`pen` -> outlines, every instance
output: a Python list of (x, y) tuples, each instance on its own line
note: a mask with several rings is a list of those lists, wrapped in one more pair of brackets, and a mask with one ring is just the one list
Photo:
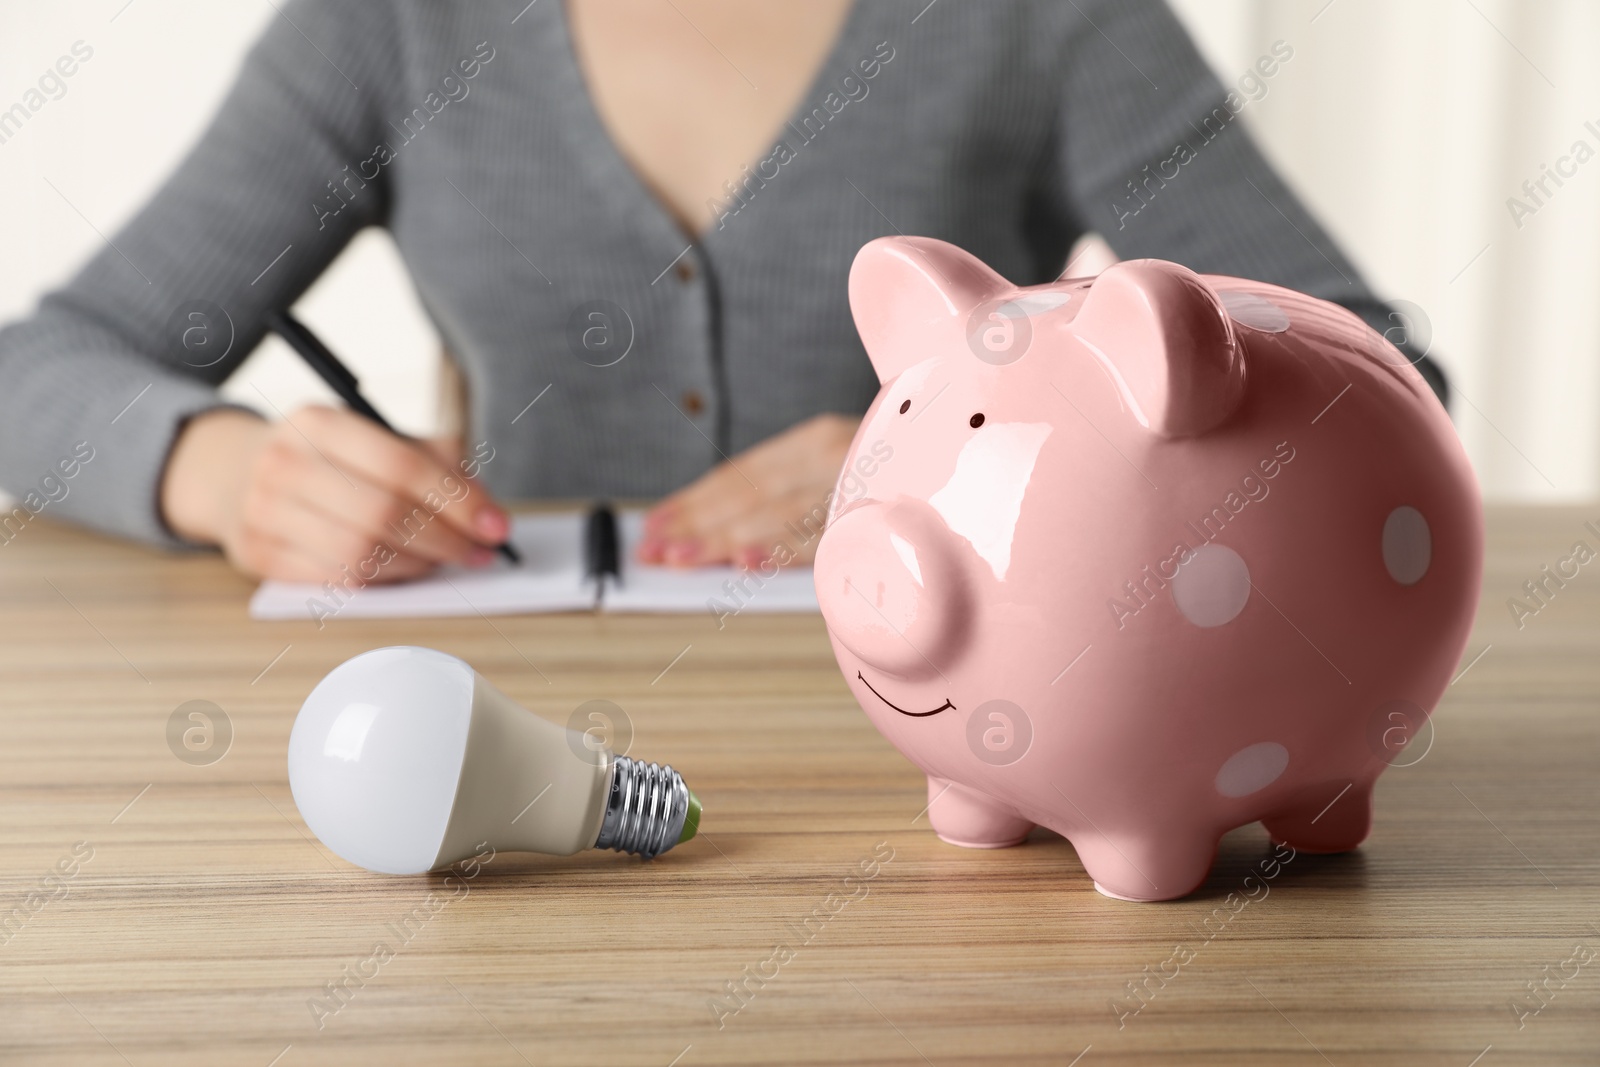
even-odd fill
[(608, 575), (621, 584), (618, 533), (615, 515), (608, 503), (600, 502), (591, 509), (585, 522), (584, 547), (586, 577), (596, 581), (597, 599), (600, 594), (600, 582)]
[[(268, 327), (284, 339), (312, 370), (336, 392), (349, 408), (397, 436), (403, 436), (359, 393), (358, 380), (310, 330), (287, 311), (267, 313), (265, 320)], [(523, 562), (517, 550), (507, 541), (495, 546), (500, 554), (514, 565)]]

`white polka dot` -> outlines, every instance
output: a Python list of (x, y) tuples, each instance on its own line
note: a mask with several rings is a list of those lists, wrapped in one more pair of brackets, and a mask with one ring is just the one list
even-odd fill
[(1283, 745), (1273, 742), (1262, 742), (1245, 747), (1228, 759), (1217, 773), (1215, 783), (1219, 794), (1228, 797), (1242, 797), (1259, 791), (1278, 779), (1288, 765), (1289, 753)]
[(1241, 324), (1259, 331), (1274, 333), (1287, 331), (1290, 326), (1289, 317), (1279, 306), (1262, 297), (1248, 292), (1222, 291), (1219, 296), (1230, 317)]
[(1403, 585), (1413, 585), (1425, 575), (1431, 562), (1431, 534), (1427, 521), (1416, 508), (1403, 506), (1393, 510), (1386, 519), (1382, 535), (1382, 554), (1386, 568), (1393, 579)]
[(1172, 582), (1174, 600), (1180, 612), (1191, 622), (1202, 627), (1215, 627), (1229, 622), (1243, 610), (1251, 591), (1248, 567), (1236, 551), (1212, 542), (1196, 550), (1187, 561), (1181, 564)]

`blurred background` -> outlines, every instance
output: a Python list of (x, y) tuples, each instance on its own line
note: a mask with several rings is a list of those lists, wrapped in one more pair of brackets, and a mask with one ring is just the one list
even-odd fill
[[(1406, 302), (1456, 389), (1453, 416), (1490, 501), (1580, 501), (1600, 496), (1600, 71), (1592, 53), (1600, 35), (1600, 5), (1584, 0), (1408, 0), (1175, 0), (1174, 6), (1223, 82), (1250, 98), (1241, 119), (1383, 296)], [(276, 11), (271, 0), (59, 0), (49, 5), (0, 0), (0, 108), (9, 107), (80, 39), (94, 51), (65, 88), (0, 145), (0, 322), (20, 316), (112, 235), (170, 170), (206, 123), (249, 44)], [(431, 433), (439, 420), (439, 347), (393, 246), (382, 232), (367, 231), (299, 303), (304, 318), (352, 365), (374, 403), (409, 433)], [(282, 409), (329, 394), (275, 338), (262, 345), (227, 387), (233, 399), (262, 406), (252, 381)], [(1270, 78), (1240, 84), (1279, 40), (1294, 52)]]

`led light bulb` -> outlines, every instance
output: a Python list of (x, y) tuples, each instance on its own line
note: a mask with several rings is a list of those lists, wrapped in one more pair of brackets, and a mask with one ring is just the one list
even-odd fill
[(288, 774), (293, 797), (308, 826), (327, 847), (352, 864), (383, 873), (410, 874), (443, 867), (471, 855), (485, 840), (498, 851), (530, 851), (564, 856), (589, 848), (608, 848), (653, 858), (695, 835), (701, 804), (671, 768), (644, 763), (589, 745), (585, 736), (542, 719), (513, 702), (459, 658), (420, 646), (395, 646), (365, 652), (336, 667), (310, 692), (295, 721), (288, 748)]

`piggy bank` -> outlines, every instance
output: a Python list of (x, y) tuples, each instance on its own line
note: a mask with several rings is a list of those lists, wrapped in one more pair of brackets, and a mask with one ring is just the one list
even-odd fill
[(1423, 726), (1461, 658), (1479, 594), (1483, 533), (1477, 484), (1446, 413), (1407, 358), (1348, 310), (1283, 288), (1151, 260), (1123, 262), (1096, 276), (1019, 289), (958, 248), (932, 239), (877, 239), (858, 253), (848, 284), (853, 317), (883, 387), (863, 421), (833, 497), (814, 567), (818, 598), (842, 673), (871, 721), (928, 779), (928, 818), (945, 842), (979, 849), (1017, 845), (1038, 824), (1069, 839), (1099, 892), (1131, 901), (1179, 898), (1203, 883), (1224, 832), (1260, 820), (1274, 841), (1311, 853), (1352, 850), (1369, 834), (1374, 781)]

